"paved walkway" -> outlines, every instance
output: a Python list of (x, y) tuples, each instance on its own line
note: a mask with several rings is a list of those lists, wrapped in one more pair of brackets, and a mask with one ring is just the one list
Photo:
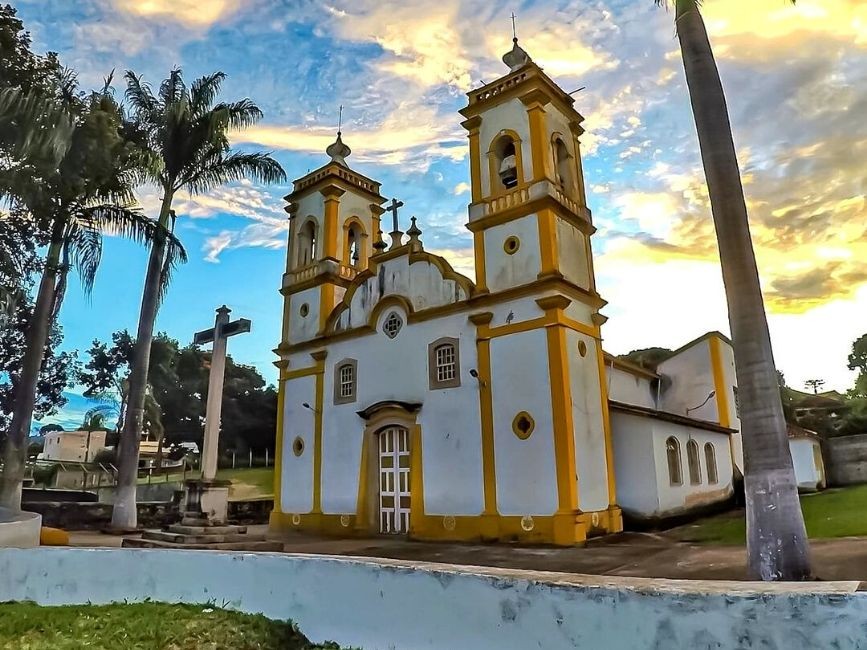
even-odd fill
[[(620, 576), (696, 579), (746, 579), (746, 556), (743, 547), (702, 545), (673, 541), (664, 534), (644, 533), (624, 533), (619, 535), (590, 540), (585, 548), (564, 548), (485, 544), (427, 543), (394, 538), (338, 539), (309, 535), (293, 534), (282, 537), (285, 552), (373, 557), (470, 565)], [(867, 537), (812, 541), (814, 569), (817, 576), (824, 580), (867, 580)], [(120, 547), (121, 538), (96, 532), (72, 532), (70, 541), (73, 546), (98, 547)], [(267, 532), (267, 526), (249, 526), (250, 532)]]

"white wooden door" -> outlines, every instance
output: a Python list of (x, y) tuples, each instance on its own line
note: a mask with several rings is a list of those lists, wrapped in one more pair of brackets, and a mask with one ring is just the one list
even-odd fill
[(397, 534), (408, 533), (410, 508), (410, 476), (409, 433), (407, 429), (395, 426), (384, 429), (379, 434), (380, 512), (380, 533)]

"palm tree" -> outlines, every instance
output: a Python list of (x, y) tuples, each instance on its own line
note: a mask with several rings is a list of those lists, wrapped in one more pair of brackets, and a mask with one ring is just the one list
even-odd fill
[[(676, 25), (709, 193), (719, 249), (735, 357), (744, 451), (748, 565), (751, 576), (765, 580), (800, 580), (811, 575), (809, 548), (789, 449), (785, 422), (756, 261), (750, 234), (747, 210), (724, 92), (706, 29), (699, 8), (699, 0), (675, 0)], [(657, 5), (668, 4), (665, 0), (655, 0)]]
[[(135, 151), (120, 133), (121, 112), (111, 93), (109, 77), (103, 90), (82, 99), (68, 87), (62, 105), (73, 125), (62, 144), (52, 143), (52, 155), (46, 156), (43, 148), (29, 152), (18, 164), (0, 171), (0, 192), (24, 208), (50, 237), (33, 315), (26, 337), (26, 350), (17, 383), (12, 419), (4, 451), (4, 469), (0, 486), (0, 505), (15, 510), (19, 509), (25, 457), (39, 375), (50, 330), (62, 302), (68, 273), (71, 268), (77, 268), (86, 292), (92, 289), (102, 250), (102, 233), (106, 232), (144, 242), (156, 238), (159, 226), (132, 207), (132, 188), (139, 163)], [(175, 255), (184, 256), (179, 244), (173, 240)]]
[[(162, 83), (157, 94), (133, 72), (127, 71), (127, 97), (134, 120), (134, 127), (151, 155), (150, 177), (163, 194), (158, 222), (164, 233), (173, 225), (174, 217), (172, 206), (175, 194), (183, 188), (196, 195), (231, 181), (249, 178), (265, 183), (284, 182), (285, 173), (279, 163), (266, 153), (232, 152), (228, 137), (231, 131), (246, 128), (261, 119), (263, 113), (250, 99), (214, 105), (225, 75), (219, 72), (200, 78), (188, 88), (179, 69), (174, 69)], [(135, 496), (139, 449), (145, 414), (145, 402), (150, 352), (155, 321), (162, 292), (166, 289), (171, 263), (167, 258), (164, 238), (158, 235), (151, 246), (130, 373), (129, 395), (120, 444), (118, 486), (113, 509), (112, 526), (117, 529), (135, 529), (137, 519)]]

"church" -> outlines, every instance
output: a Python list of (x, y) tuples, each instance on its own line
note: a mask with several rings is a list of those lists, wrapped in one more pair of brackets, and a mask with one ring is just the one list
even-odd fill
[[(568, 545), (622, 530), (624, 517), (650, 521), (684, 513), (729, 499), (742, 466), (733, 353), (729, 340), (715, 332), (699, 337), (650, 370), (604, 353), (605, 302), (596, 289), (591, 241), (595, 230), (587, 204), (580, 149), (583, 119), (567, 95), (515, 41), (503, 60), (509, 70), (502, 77), (469, 93), (462, 124), (468, 133), (471, 192), (467, 226), (474, 240), (475, 280), (456, 273), (446, 260), (425, 250), (415, 217), (405, 232), (400, 231), (399, 201), (383, 196), (379, 183), (350, 169), (350, 151), (340, 135), (327, 149), (328, 163), (296, 180), (287, 200), (291, 229), (281, 290), (284, 303), (282, 339), (278, 347), (279, 389), (275, 503), (270, 525), (274, 531), (298, 530), (338, 536), (401, 535), (420, 540), (511, 541)], [(382, 234), (383, 218), (393, 229), (386, 239)]]

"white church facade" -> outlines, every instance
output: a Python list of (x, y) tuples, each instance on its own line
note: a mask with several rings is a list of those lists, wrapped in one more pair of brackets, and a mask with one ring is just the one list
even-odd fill
[[(345, 159), (351, 153), (340, 137), (328, 149), (329, 163), (297, 180), (287, 200), (291, 226), (283, 284), (284, 313), (278, 365), (280, 370), (276, 486), (271, 528), (343, 535), (399, 534), (426, 540), (510, 540), (571, 546), (593, 535), (621, 531), (624, 513), (637, 518), (661, 518), (730, 498), (740, 457), (733, 355), (726, 337), (713, 332), (684, 347), (653, 371), (607, 356), (602, 348), (605, 302), (596, 289), (590, 240), (595, 231), (586, 201), (579, 140), (582, 120), (571, 99), (516, 45), (503, 59), (510, 69), (505, 76), (472, 92), (462, 113), (468, 134), (472, 200), (467, 227), (473, 234), (476, 280), (457, 274), (445, 259), (425, 251), (415, 219), (405, 234), (397, 226), (397, 201), (388, 204), (379, 183), (352, 170)], [(383, 217), (394, 224), (388, 243), (380, 231)]]

